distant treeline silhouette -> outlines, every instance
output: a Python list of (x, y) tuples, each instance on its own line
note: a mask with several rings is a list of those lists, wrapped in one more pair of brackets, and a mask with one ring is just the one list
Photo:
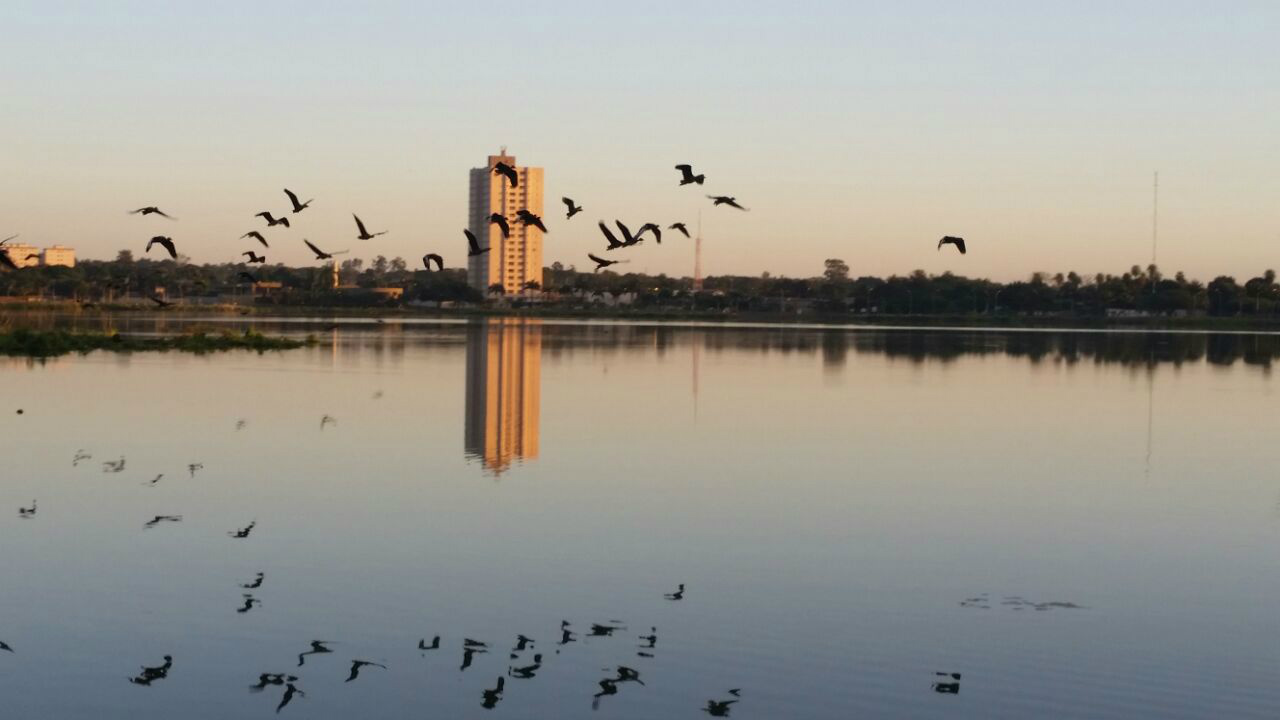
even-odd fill
[[(1029, 280), (1005, 283), (950, 274), (929, 275), (919, 270), (904, 276), (851, 278), (846, 262), (828, 258), (823, 275), (807, 278), (759, 276), (714, 276), (704, 279), (702, 293), (692, 292), (692, 279), (634, 273), (582, 272), (557, 262), (544, 270), (544, 282), (523, 289), (540, 301), (578, 306), (625, 297), (634, 308), (754, 312), (791, 312), (803, 310), (829, 314), (946, 315), (955, 316), (1005, 314), (1092, 317), (1129, 313), (1280, 317), (1280, 286), (1272, 269), (1244, 281), (1221, 275), (1206, 284), (1180, 274), (1165, 278), (1156, 266), (1134, 267), (1119, 275), (1033, 274)], [(195, 265), (179, 260), (135, 260), (130, 251), (121, 251), (115, 261), (82, 261), (75, 267), (35, 267), (0, 273), (0, 294), (12, 296), (39, 295), (98, 302), (128, 297), (144, 297), (163, 287), (169, 299), (212, 297), (247, 288), (244, 264)], [(399, 301), (380, 296), (333, 292), (330, 268), (261, 265), (252, 277), (259, 281), (281, 283), (269, 302), (296, 305), (394, 304), (414, 300), (482, 303), (486, 295), (467, 285), (464, 269), (447, 269), (437, 272), (410, 269), (404, 258), (377, 257), (367, 265), (360, 259), (345, 260), (338, 266), (342, 284), (360, 288), (400, 287), (406, 290)]]

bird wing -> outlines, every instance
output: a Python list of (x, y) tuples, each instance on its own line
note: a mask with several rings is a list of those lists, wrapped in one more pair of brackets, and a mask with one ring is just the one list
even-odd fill
[(368, 235), (368, 233), (360, 218), (353, 213), (353, 217), (362, 236)]
[(169, 219), (174, 219), (173, 217), (164, 212), (157, 208), (153, 210), (154, 214), (157, 214)]
[(270, 212), (265, 211), (256, 214), (255, 216), (262, 217), (269, 222), (272, 220)]
[(624, 240), (628, 243), (634, 243), (635, 239), (627, 226), (620, 221), (614, 221), (624, 236)]
[(290, 222), (288, 218), (283, 218), (283, 217), (276, 221), (276, 222), (283, 225), (287, 228), (290, 227)]
[(618, 247), (622, 245), (613, 234), (608, 227), (602, 220), (598, 224), (600, 229), (607, 239), (610, 248)]
[(681, 172), (682, 179), (687, 180), (692, 178), (692, 169), (691, 165), (687, 164), (679, 164), (674, 167)]
[(606, 260), (594, 255), (595, 254), (588, 253), (588, 257), (593, 261), (602, 266), (612, 264), (613, 261)]
[(965, 241), (961, 238), (956, 238), (955, 243), (961, 254), (966, 254), (966, 250)]
[(300, 204), (298, 198), (295, 193), (286, 188), (283, 191), (289, 198), (294, 208), (296, 209), (300, 207)]
[(7, 250), (0, 249), (0, 265), (3, 265), (11, 269), (17, 270), (18, 268), (10, 256)]
[(464, 233), (466, 236), (471, 252), (475, 253), (479, 251), (479, 244), (475, 235), (468, 229), (464, 229)]
[(308, 240), (304, 239), (304, 243), (318, 256), (325, 254), (316, 246)]
[(562, 202), (566, 205), (569, 210), (574, 210), (574, 201), (570, 198), (566, 197), (562, 197)]
[(939, 240), (937, 247), (938, 250), (941, 250), (942, 246), (948, 242), (948, 237), (944, 237)]

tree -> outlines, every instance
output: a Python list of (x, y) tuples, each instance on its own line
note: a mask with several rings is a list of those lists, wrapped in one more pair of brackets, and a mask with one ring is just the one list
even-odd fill
[(395, 257), (390, 263), (390, 268), (392, 272), (400, 273), (407, 270), (407, 263), (403, 257)]
[(378, 255), (374, 260), (371, 267), (372, 270), (375, 274), (380, 276), (386, 273), (389, 267), (389, 263), (386, 257), (382, 255)]
[(848, 280), (849, 276), (849, 267), (843, 260), (835, 258), (830, 258), (824, 261), (824, 269), (823, 277), (830, 283), (842, 283)]
[(115, 260), (117, 263), (128, 264), (132, 264), (134, 261), (134, 257), (132, 251), (127, 249), (123, 249), (118, 252)]
[(502, 283), (494, 283), (489, 286), (488, 290), (491, 295), (494, 294), (501, 295), (505, 294), (505, 289)]

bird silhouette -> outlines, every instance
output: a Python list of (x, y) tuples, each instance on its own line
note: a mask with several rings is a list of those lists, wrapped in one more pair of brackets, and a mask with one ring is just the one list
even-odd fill
[(475, 640), (468, 638), (464, 638), (464, 647), (481, 648), (486, 648), (489, 646), (486, 642)]
[(567, 209), (566, 219), (569, 219), (583, 210), (582, 206), (577, 206), (571, 198), (566, 197), (562, 197), (562, 202), (566, 205)]
[(607, 695), (615, 695), (618, 691), (617, 685), (628, 682), (634, 682), (643, 686), (646, 684), (640, 679), (638, 671), (625, 666), (618, 666), (616, 670), (616, 677), (602, 680), (598, 683), (602, 690), (593, 697), (593, 709), (598, 709), (600, 698)]
[(259, 677), (258, 682), (250, 687), (250, 692), (262, 692), (268, 685), (282, 686), (287, 682), (294, 681), (299, 679), (295, 676), (282, 673), (262, 673)]
[(308, 207), (313, 200), (314, 199), (310, 199), (305, 202), (300, 203), (297, 195), (293, 192), (286, 188), (283, 191), (288, 197), (292, 205), (292, 212), (295, 214), (300, 212)]
[(317, 641), (313, 640), (310, 644), (312, 649), (299, 654), (298, 659), (298, 668), (304, 665), (306, 656), (316, 654), (327, 654), (334, 651), (326, 646), (333, 641)]
[(955, 246), (962, 255), (967, 253), (964, 239), (959, 237), (951, 236), (945, 236), (939, 240), (937, 248), (939, 251), (945, 245), (949, 244)]
[(616, 630), (623, 629), (623, 627), (618, 625), (605, 625), (593, 623), (590, 628), (589, 636), (596, 637), (611, 637)]
[(261, 587), (264, 581), (265, 576), (263, 572), (258, 572), (255, 579), (252, 582), (239, 584), (242, 589), (257, 589)]
[(102, 464), (104, 473), (118, 473), (123, 471), (126, 465), (126, 459), (123, 457), (116, 461), (107, 461)]
[(474, 654), (484, 654), (488, 652), (484, 647), (488, 647), (483, 643), (478, 643), (469, 640), (464, 643), (462, 663), (460, 667), (460, 671), (464, 671), (471, 666)]
[(654, 235), (656, 243), (661, 244), (661, 230), (660, 226), (654, 223), (647, 223), (638, 229), (636, 235), (637, 239), (647, 231), (651, 231)]
[(418, 650), (435, 650), (440, 648), (440, 635), (435, 635), (430, 645), (427, 645), (425, 639), (420, 639), (418, 646)]
[(518, 186), (518, 172), (512, 167), (503, 162), (499, 161), (495, 165), (493, 169), (493, 173), (506, 177), (509, 182), (510, 187), (514, 188)]
[(0, 640), (0, 651), (4, 651), (8, 652), (13, 653), (15, 652), (10, 645)]
[(622, 244), (625, 246), (633, 246), (640, 243), (643, 240), (637, 235), (633, 235), (627, 226), (623, 223), (621, 221), (615, 220), (615, 224), (619, 229), (623, 236), (623, 240)]
[(504, 688), (504, 678), (499, 676), (496, 682), (496, 686), (492, 689), (487, 689), (483, 691), (482, 707), (486, 709), (493, 709), (499, 701)]
[(154, 295), (149, 295), (148, 299), (161, 308), (165, 308), (169, 307), (173, 305), (173, 303), (164, 300)]
[(292, 701), (295, 695), (305, 697), (305, 693), (297, 688), (292, 682), (286, 683), (286, 689), (279, 704), (276, 709), (277, 714)]
[(735, 699), (733, 700), (707, 700), (707, 708), (703, 708), (703, 711), (714, 717), (726, 717), (730, 716), (731, 706), (739, 701)]
[(322, 430), (329, 424), (336, 424), (336, 418), (326, 414), (327, 415), (322, 416), (320, 427)]
[(619, 241), (609, 228), (603, 221), (599, 221), (598, 226), (605, 238), (608, 244), (607, 250), (614, 250), (625, 246), (623, 243)]
[(378, 236), (387, 234), (387, 231), (382, 231), (374, 233), (369, 233), (360, 218), (353, 213), (353, 217), (359, 231), (359, 235), (357, 237), (358, 240), (366, 241)]
[(291, 226), (288, 217), (274, 218), (271, 212), (266, 211), (255, 214), (255, 216), (264, 218), (264, 220), (268, 223), (268, 227), (273, 227), (277, 225), (282, 225), (287, 228)]
[(690, 238), (691, 236), (684, 222), (677, 222), (670, 225), (668, 229), (676, 230), (682, 233), (686, 238)]
[(226, 533), (231, 537), (241, 539), (247, 538), (256, 526), (256, 520), (249, 522), (249, 524), (241, 529)]
[(547, 233), (547, 229), (539, 216), (527, 210), (522, 209), (517, 211), (517, 217), (524, 225), (529, 226), (531, 225), (540, 229), (542, 232)]
[(679, 584), (676, 592), (664, 594), (664, 596), (667, 600), (676, 601), (682, 600), (684, 598), (685, 588), (685, 584)]
[[(490, 251), (490, 247), (480, 248), (479, 243), (475, 235), (468, 229), (463, 229), (468, 242), (468, 257), (476, 256)], [(504, 218), (502, 227), (504, 231), (504, 237), (506, 237), (506, 227)]]
[(164, 477), (164, 473), (157, 475), (154, 479), (143, 484), (150, 486), (156, 486), (160, 480)]
[(80, 462), (85, 460), (92, 459), (92, 454), (88, 453), (82, 449), (77, 451), (73, 458), (73, 467), (77, 466)]
[(648, 643), (640, 647), (647, 649), (655, 649), (657, 638), (656, 631), (656, 627), (651, 627), (651, 634), (644, 636), (639, 636), (639, 639), (644, 640)]
[(443, 259), (439, 254), (433, 253), (428, 253), (423, 256), (422, 260), (427, 271), (431, 271), (431, 262), (434, 261), (437, 266), (437, 271), (443, 271)]
[(35, 253), (30, 253), (25, 256), (24, 260), (29, 261), (34, 259), (39, 261), (40, 255)]
[(164, 663), (160, 666), (150, 667), (143, 666), (140, 674), (136, 677), (130, 679), (130, 682), (138, 685), (149, 686), (152, 682), (166, 678), (168, 671), (171, 669), (173, 657), (169, 655), (163, 656)]
[(255, 284), (259, 281), (255, 276), (250, 273), (246, 271), (240, 271), (237, 276), (239, 278), (250, 284)]
[(17, 270), (19, 269), (15, 262), (14, 262), (7, 249), (3, 248), (0, 248), (0, 264), (12, 270)]
[(509, 676), (521, 679), (529, 679), (534, 678), (536, 673), (541, 667), (542, 654), (535, 654), (533, 658), (533, 664), (519, 668), (509, 667), (508, 672)]
[(177, 259), (177, 254), (174, 242), (171, 238), (163, 236), (154, 236), (148, 243), (144, 252), (148, 253), (154, 245), (160, 245), (168, 252), (172, 259)]
[(575, 635), (569, 628), (571, 624), (567, 621), (562, 621), (561, 626), (562, 634), (561, 639), (558, 645), (563, 646), (572, 642), (576, 642)]
[(345, 253), (349, 251), (336, 251), (332, 253), (328, 253), (321, 250), (315, 245), (305, 238), (303, 241), (315, 255), (317, 260), (331, 259), (336, 255)]
[(692, 166), (688, 164), (679, 164), (674, 167), (681, 172), (681, 179), (679, 184), (682, 186), (694, 183), (701, 185), (705, 180), (705, 175), (702, 174), (694, 175), (692, 171)]
[(595, 254), (588, 253), (589, 259), (596, 263), (597, 267), (595, 269), (595, 273), (606, 267), (624, 262), (624, 261), (607, 260), (594, 255)]
[(204, 466), (202, 463), (192, 463), (188, 465), (189, 476), (194, 479), (196, 472), (202, 470)]
[(263, 264), (266, 260), (265, 256), (259, 256), (253, 251), (248, 251), (241, 254), (248, 257), (247, 263), (252, 264)]
[(154, 214), (170, 219), (176, 219), (162, 211), (158, 207), (152, 206), (145, 207), (130, 211), (129, 214), (140, 214), (144, 216)]
[(504, 239), (510, 238), (510, 226), (507, 218), (501, 213), (494, 212), (489, 217), (489, 223), (498, 225)]
[(532, 638), (527, 637), (522, 634), (518, 634), (517, 639), (517, 644), (512, 650), (516, 652), (521, 652), (525, 650), (534, 642)]
[(253, 607), (261, 605), (261, 601), (256, 598), (250, 593), (243, 594), (244, 604), (239, 608), (237, 608), (237, 613), (242, 614), (249, 612)]
[(158, 515), (143, 525), (145, 529), (150, 529), (156, 526), (162, 522), (181, 522), (183, 516), (179, 515)]
[(713, 200), (713, 206), (726, 205), (744, 211), (749, 211), (749, 209), (738, 204), (735, 197), (707, 195), (708, 198)]
[(30, 508), (19, 507), (18, 512), (20, 518), (31, 518), (35, 516), (37, 511), (37, 502), (33, 498)]
[(383, 669), (387, 669), (385, 665), (373, 662), (360, 660), (353, 660), (349, 676), (345, 682), (351, 682), (358, 678), (361, 668), (366, 667), (375, 667)]
[(257, 231), (251, 231), (241, 236), (241, 239), (248, 238), (253, 238), (260, 242), (265, 247), (269, 248), (269, 245), (263, 235)]

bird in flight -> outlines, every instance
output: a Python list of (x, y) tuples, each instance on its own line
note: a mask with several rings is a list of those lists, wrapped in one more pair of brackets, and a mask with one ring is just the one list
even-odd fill
[(260, 256), (252, 251), (248, 251), (241, 254), (248, 257), (247, 263), (252, 264), (258, 264), (265, 263), (265, 256)]
[(362, 667), (376, 667), (386, 669), (386, 666), (378, 663), (360, 660), (353, 660), (352, 665), (348, 679), (344, 682), (350, 682), (356, 680)]
[(287, 228), (291, 226), (288, 217), (274, 218), (271, 212), (265, 211), (256, 214), (255, 216), (264, 218), (268, 224), (269, 227), (273, 227), (277, 225), (282, 225)]
[(283, 191), (288, 197), (292, 205), (292, 212), (295, 214), (300, 212), (308, 207), (313, 200), (314, 199), (310, 199), (305, 202), (300, 203), (296, 194), (288, 189), (286, 187)]
[(694, 183), (702, 185), (706, 179), (704, 174), (693, 175), (692, 166), (688, 164), (679, 164), (674, 167), (681, 172), (680, 186)]
[(162, 211), (158, 207), (152, 206), (148, 206), (141, 208), (129, 212), (129, 214), (139, 214), (144, 215), (156, 214), (169, 219), (176, 219)]
[(30, 253), (25, 257), (26, 262), (34, 259), (38, 260), (40, 258), (40, 254)]
[(725, 196), (718, 196), (708, 195), (707, 197), (713, 200), (713, 206), (726, 205), (744, 211), (749, 211), (749, 209), (738, 204), (735, 197)]
[(691, 236), (684, 222), (677, 222), (669, 226), (669, 229), (678, 231), (682, 233), (686, 238), (690, 238)]
[(486, 709), (493, 709), (500, 700), (504, 688), (505, 678), (501, 677), (497, 677), (496, 686), (492, 689), (485, 689), (482, 694), (482, 707)]
[(331, 653), (334, 651), (326, 646), (332, 641), (311, 641), (311, 650), (300, 653), (298, 657), (298, 667), (303, 667), (306, 655)]
[(37, 511), (37, 505), (36, 500), (33, 500), (30, 508), (19, 507), (18, 511), (20, 518), (30, 518), (35, 516)]
[(270, 685), (279, 686), (283, 685), (287, 682), (296, 681), (298, 677), (282, 673), (261, 673), (258, 682), (250, 687), (250, 692), (260, 692)]
[(164, 665), (153, 667), (143, 667), (141, 672), (136, 678), (130, 678), (130, 682), (135, 684), (148, 686), (154, 681), (163, 679), (167, 677), (167, 673), (172, 666), (172, 657), (169, 655), (164, 655)]
[(428, 645), (424, 639), (420, 639), (418, 646), (418, 650), (435, 650), (440, 648), (440, 636), (438, 635), (433, 638), (432, 644)]
[(506, 177), (509, 182), (510, 187), (514, 188), (518, 186), (518, 174), (514, 167), (508, 165), (500, 161), (495, 164), (493, 169), (493, 173)]
[(254, 581), (247, 583), (243, 583), (239, 586), (244, 589), (257, 589), (261, 587), (264, 581), (265, 576), (263, 572), (258, 572)]
[(154, 295), (149, 295), (148, 299), (155, 303), (158, 307), (163, 308), (169, 307), (173, 305), (173, 303), (164, 300)]
[(247, 538), (256, 526), (256, 519), (247, 526), (239, 530), (228, 532), (229, 536), (234, 538), (241, 539)]
[(660, 226), (654, 223), (647, 223), (639, 228), (636, 234), (637, 239), (647, 231), (652, 231), (655, 237), (655, 241), (659, 244), (661, 244), (661, 230)]
[(181, 515), (157, 515), (151, 520), (144, 524), (144, 528), (149, 529), (154, 527), (162, 522), (179, 522), (183, 519)]
[(369, 233), (360, 218), (353, 213), (353, 217), (358, 228), (359, 232), (358, 239), (364, 241), (368, 240), (381, 235), (387, 234), (387, 231), (383, 231), (374, 233)]
[(241, 239), (248, 238), (253, 238), (260, 242), (264, 247), (269, 247), (268, 243), (264, 237), (260, 232), (256, 231), (252, 231), (241, 236)]
[(0, 650), (9, 652), (14, 654), (14, 650), (6, 643), (0, 640)]
[(427, 271), (431, 271), (431, 262), (433, 261), (436, 263), (438, 272), (443, 270), (443, 259), (439, 254), (433, 253), (428, 253), (423, 256), (422, 260)]
[(238, 274), (238, 278), (239, 278), (250, 284), (256, 284), (259, 280), (253, 275), (245, 271), (240, 271)]
[(322, 416), (320, 427), (323, 431), (327, 424), (336, 424), (336, 418), (326, 414), (327, 415)]
[(522, 667), (509, 667), (508, 674), (512, 677), (522, 679), (530, 679), (535, 677), (535, 673), (541, 668), (542, 654), (535, 654), (533, 658), (533, 664)]
[(640, 243), (643, 240), (637, 235), (633, 235), (627, 226), (620, 221), (615, 220), (615, 223), (623, 235), (623, 246), (632, 246)]
[(596, 263), (597, 267), (595, 269), (596, 272), (612, 265), (621, 263), (622, 261), (607, 260), (594, 255), (595, 254), (588, 253), (589, 259)]
[[(490, 251), (490, 248), (480, 248), (478, 241), (474, 234), (469, 229), (464, 229), (464, 233), (468, 241), (468, 257), (476, 256)], [(506, 229), (505, 218), (503, 228)]]
[(328, 253), (321, 250), (315, 245), (305, 238), (304, 243), (308, 246), (315, 255), (317, 260), (333, 259), (334, 255), (347, 253), (349, 251), (336, 251), (333, 253)]
[(567, 209), (566, 219), (569, 219), (583, 210), (581, 206), (576, 205), (572, 199), (568, 197), (562, 197), (562, 202), (566, 205)]
[(601, 231), (604, 235), (608, 243), (606, 250), (613, 250), (619, 248), (624, 247), (623, 243), (619, 241), (609, 228), (603, 221), (599, 221), (598, 225)]
[[(287, 682), (285, 691), (279, 704), (276, 709), (277, 715), (286, 706), (290, 703), (295, 695), (304, 697), (307, 695), (295, 686), (293, 682)], [(289, 676), (296, 681), (297, 677)]]
[(244, 605), (236, 609), (237, 613), (242, 614), (249, 612), (254, 606), (259, 606), (263, 603), (251, 594), (247, 593), (243, 594), (244, 600)]
[(510, 234), (510, 226), (506, 217), (500, 213), (494, 213), (489, 216), (489, 223), (498, 225), (502, 233), (504, 239), (509, 238)]
[(685, 591), (685, 585), (682, 583), (678, 585), (678, 590), (673, 593), (668, 593), (663, 596), (668, 600), (678, 601), (683, 599)]
[(950, 244), (955, 246), (961, 254), (966, 254), (966, 248), (964, 239), (959, 237), (951, 236), (944, 236), (939, 242), (937, 247), (939, 251), (945, 245)]
[(177, 255), (175, 245), (171, 238), (163, 236), (154, 236), (148, 243), (144, 252), (149, 253), (150, 249), (155, 245), (160, 245), (169, 253), (172, 259), (177, 259)]
[(532, 225), (538, 228), (544, 233), (549, 232), (538, 215), (532, 213), (527, 210), (522, 209), (517, 211), (517, 216), (522, 222), (526, 226)]

